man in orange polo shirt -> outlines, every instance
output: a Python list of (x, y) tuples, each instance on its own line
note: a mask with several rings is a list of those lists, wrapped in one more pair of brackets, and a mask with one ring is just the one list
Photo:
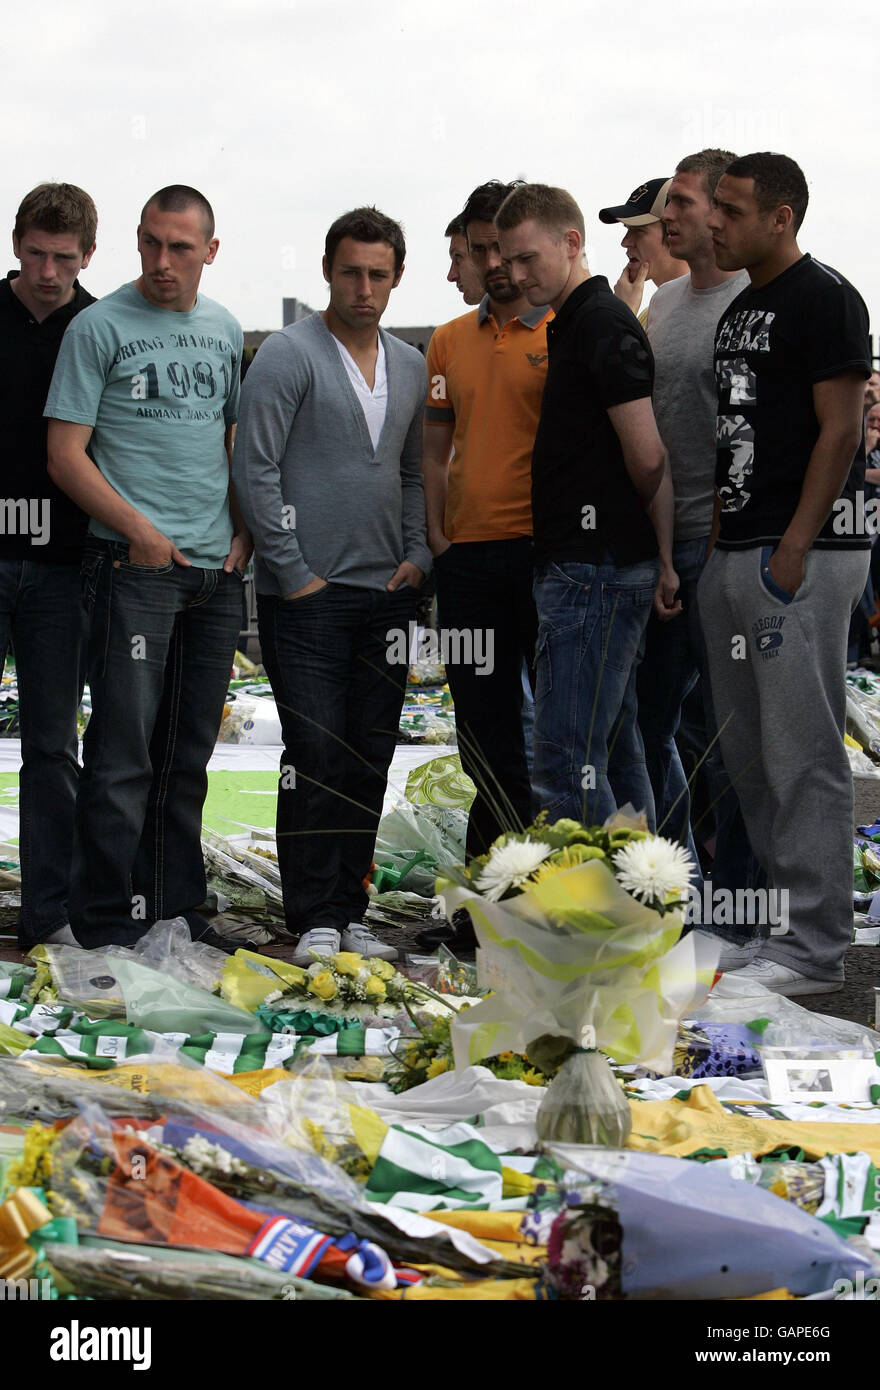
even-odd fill
[(436, 329), (427, 352), (429, 391), (425, 415), (423, 462), (429, 545), (434, 556), (440, 626), (455, 711), (462, 765), (478, 787), (468, 823), (468, 855), (483, 853), (499, 833), (531, 822), (532, 802), (522, 722), (523, 662), (532, 670), (538, 620), (532, 594), (531, 454), (539, 417), (547, 364), (546, 322), (553, 316), (548, 307), (535, 307), (516, 289), (503, 265), (493, 218), (513, 185), (493, 181), (474, 189), (462, 213), (470, 256), (486, 292), (477, 309)]

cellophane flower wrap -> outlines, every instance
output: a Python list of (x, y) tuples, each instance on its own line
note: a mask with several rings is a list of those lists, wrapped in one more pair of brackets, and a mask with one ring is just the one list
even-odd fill
[[(581, 1113), (591, 1086), (585, 1054), (597, 1049), (619, 1063), (639, 1063), (664, 1075), (669, 1074), (679, 1021), (706, 997), (713, 981), (720, 945), (696, 931), (682, 939), (682, 907), (690, 871), (679, 847), (646, 833), (635, 820), (620, 814), (604, 827), (585, 827), (568, 820), (549, 825), (540, 819), (523, 834), (505, 836), (453, 881), (440, 884), (448, 916), (462, 906), (469, 911), (480, 946), (478, 965), (481, 985), (495, 992), (456, 1018), (451, 1030), (456, 1067), (465, 1067), (507, 1050), (544, 1064), (558, 1048), (557, 1062), (571, 1054), (544, 1097), (544, 1136), (607, 1144), (613, 1137), (601, 1123), (572, 1126), (568, 1097), (579, 1096)], [(563, 1127), (546, 1125), (554, 1111)]]

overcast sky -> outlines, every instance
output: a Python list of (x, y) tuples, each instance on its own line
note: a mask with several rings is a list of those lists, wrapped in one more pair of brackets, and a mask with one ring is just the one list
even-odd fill
[(704, 146), (782, 150), (802, 163), (812, 196), (799, 244), (849, 277), (880, 322), (877, 179), (880, 5), (874, 0), (739, 0), (725, 7), (694, 0), (648, 6), (586, 0), (514, 0), (478, 7), (470, 0), (225, 0), (153, 0), (143, 8), (108, 2), (47, 0), (33, 10), (23, 4), (4, 15), (2, 200), (9, 229), (22, 194), (47, 178), (79, 183), (93, 195), (99, 210), (98, 250), (83, 280), (92, 293), (104, 294), (139, 273), (134, 233), (141, 204), (159, 187), (176, 181), (198, 186), (214, 205), (221, 251), (201, 283), (206, 293), (226, 304), (248, 329), (280, 327), (282, 296), (297, 296), (317, 308), (327, 301), (320, 267), (325, 229), (341, 211), (369, 201), (404, 223), (408, 248), (406, 272), (386, 312), (386, 324), (437, 324), (462, 312), (460, 296), (444, 279), (448, 264), (444, 227), (477, 182), (518, 176), (569, 187), (586, 214), (591, 269), (615, 281), (623, 262), (619, 230), (598, 224), (597, 208), (620, 202), (646, 178), (670, 174), (679, 158)]

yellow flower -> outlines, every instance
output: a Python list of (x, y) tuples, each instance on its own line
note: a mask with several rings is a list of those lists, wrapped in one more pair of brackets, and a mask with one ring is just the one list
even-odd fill
[(336, 984), (330, 970), (323, 970), (311, 979), (308, 987), (309, 991), (325, 1001), (332, 999), (336, 994)]
[(390, 981), (394, 976), (396, 972), (394, 967), (391, 962), (378, 958), (373, 958), (369, 963), (371, 973), (383, 980)]
[(544, 1075), (533, 1069), (528, 1069), (523, 1072), (520, 1079), (530, 1085), (537, 1086), (542, 1086), (546, 1084)]
[(365, 988), (365, 992), (368, 1000), (381, 1002), (385, 999), (386, 993), (385, 982), (376, 976), (372, 976), (366, 981)]
[(360, 954), (351, 952), (338, 952), (331, 957), (332, 965), (340, 974), (353, 977), (357, 976), (361, 967), (364, 963), (363, 958)]
[(450, 1066), (450, 1060), (446, 1057), (436, 1057), (429, 1065), (427, 1071), (427, 1078), (431, 1079), (449, 1070)]
[(507, 1063), (512, 1061), (514, 1057), (514, 1053), (511, 1051), (504, 1051), (499, 1053), (497, 1059), (499, 1063)]
[(530, 881), (536, 883), (555, 874), (577, 866), (592, 859), (604, 859), (605, 855), (600, 848), (579, 844), (571, 844), (556, 852), (532, 873)]

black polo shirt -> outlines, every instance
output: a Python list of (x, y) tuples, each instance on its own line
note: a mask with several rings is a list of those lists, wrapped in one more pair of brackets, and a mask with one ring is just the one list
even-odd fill
[(549, 361), (540, 419), (532, 457), (532, 503), (536, 560), (601, 564), (609, 552), (616, 565), (633, 564), (656, 557), (658, 550), (654, 529), (627, 472), (619, 440), (608, 415), (608, 408), (652, 395), (654, 362), (647, 336), (629, 308), (614, 295), (605, 276), (592, 276), (571, 293), (547, 328)]
[[(79, 563), (89, 518), (49, 479), (47, 467), (47, 424), (43, 412), (58, 351), (66, 326), (77, 313), (96, 300), (75, 281), (73, 299), (39, 323), (12, 290), (10, 282), (18, 273), (12, 271), (7, 279), (0, 280), (0, 561), (27, 560), (54, 563)], [(22, 509), (11, 504), (33, 501), (43, 509), (38, 515), (48, 520), (48, 543), (34, 544), (30, 533), (20, 534)]]

